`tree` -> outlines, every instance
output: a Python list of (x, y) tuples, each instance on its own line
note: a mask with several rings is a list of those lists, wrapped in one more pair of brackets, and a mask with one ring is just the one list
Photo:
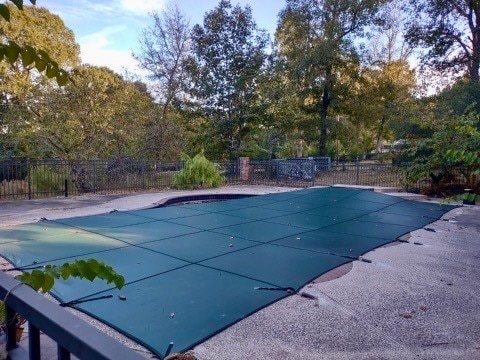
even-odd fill
[(354, 62), (357, 56), (354, 39), (362, 36), (366, 26), (372, 23), (379, 6), (384, 0), (288, 0), (285, 9), (280, 13), (276, 36), (277, 41), (280, 45), (280, 54), (287, 61), (291, 76), (290, 81), (296, 82), (304, 104), (308, 104), (309, 111), (318, 114), (317, 118), (319, 131), (319, 155), (325, 155), (327, 142), (328, 116), (329, 110), (335, 97), (335, 87), (339, 73), (344, 64)]
[[(79, 57), (80, 50), (72, 31), (67, 28), (60, 17), (50, 13), (46, 8), (28, 7), (19, 10), (12, 6), (7, 6), (12, 16), (9, 22), (0, 22), (0, 31), (5, 42), (7, 38), (9, 42), (24, 44), (24, 49), (18, 47), (19, 51), (16, 55), (21, 57), (22, 61), (16, 61), (15, 54), (7, 56), (8, 62), (0, 62), (0, 77), (2, 81), (0, 87), (3, 103), (24, 99), (34, 86), (38, 86), (44, 83), (45, 79), (38, 76), (34, 70), (40, 66), (45, 66), (47, 75), (52, 75), (50, 71), (55, 67), (61, 67), (72, 68), (80, 62)], [(56, 59), (54, 65), (45, 64), (44, 59), (50, 59), (50, 56)], [(42, 54), (40, 59), (28, 51), (31, 51)], [(59, 78), (64, 76), (57, 74)], [(8, 54), (12, 52), (5, 50)]]
[(222, 0), (216, 8), (205, 15), (203, 25), (195, 25), (192, 36), (194, 53), (191, 59), (189, 70), (192, 81), (190, 92), (198, 109), (207, 120), (211, 132), (210, 143), (232, 158), (237, 157), (240, 153), (245, 139), (247, 135), (258, 120), (258, 82), (266, 57), (265, 50), (268, 40), (268, 36), (265, 31), (258, 29), (252, 17), (252, 13), (249, 7), (232, 6), (229, 0)]
[[(17, 37), (11, 37), (8, 31), (5, 31), (5, 22), (0, 22), (2, 27), (0, 45), (0, 61), (5, 60), (13, 66), (20, 58), (24, 67), (35, 68), (40, 72), (44, 72), (48, 78), (56, 78), (58, 85), (64, 85), (68, 80), (68, 74), (64, 69), (60, 68), (58, 62), (51, 59), (49, 53), (44, 49), (31, 46), (28, 42), (24, 43), (18, 41)], [(22, 30), (17, 35), (21, 34), (24, 29), (28, 31), (29, 25), (36, 21), (38, 17), (34, 14), (33, 16), (24, 15), (23, 0), (11, 0), (15, 7), (8, 4), (0, 4), (0, 15), (8, 24), (12, 17), (12, 13), (15, 21), (20, 17), (23, 24), (15, 27)], [(53, 39), (57, 40), (58, 34), (51, 32)], [(56, 45), (62, 44), (65, 39), (61, 39)], [(36, 0), (29, 0), (31, 4), (35, 5)]]
[(410, 44), (422, 47), (427, 50), (423, 57), (423, 62), (443, 72), (447, 70), (454, 76), (465, 74), (472, 82), (478, 82), (480, 74), (480, 2), (476, 0), (447, 0), (443, 1), (433, 0), (410, 0), (410, 21), (406, 38)]
[[(67, 82), (59, 81), (67, 73), (59, 68), (62, 67), (70, 69), (79, 63), (79, 47), (76, 42), (72, 31), (66, 28), (61, 18), (50, 13), (45, 8), (25, 7), (20, 10), (11, 5), (4, 5), (3, 10), (8, 10), (8, 21), (0, 21), (1, 43), (0, 48), (8, 52), (14, 41), (20, 52), (13, 57), (7, 57), (0, 61), (0, 137), (4, 154), (19, 155), (26, 150), (19, 133), (15, 131), (22, 121), (28, 123), (34, 114), (27, 111), (26, 105), (38, 102), (44, 102), (47, 88), (59, 88), (56, 84), (43, 76), (39, 76), (38, 70), (45, 70), (48, 76), (53, 75), (56, 79), (58, 84), (63, 85)], [(14, 118), (22, 108), (21, 118)], [(49, 54), (56, 59), (55, 63), (51, 62)], [(59, 69), (59, 73), (55, 74), (55, 69)], [(16, 57), (21, 57), (17, 62)]]
[(160, 13), (156, 12), (151, 15), (154, 22), (152, 26), (144, 30), (140, 39), (140, 52), (134, 55), (141, 67), (147, 71), (149, 79), (152, 81), (154, 92), (159, 102), (155, 112), (156, 116), (152, 118), (149, 124), (144, 143), (144, 154), (150, 154), (155, 158), (165, 160), (178, 160), (179, 156), (185, 147), (184, 141), (185, 133), (184, 125), (178, 110), (185, 103), (184, 94), (187, 79), (186, 68), (186, 61), (190, 54), (191, 49), (190, 28), (189, 22), (176, 6), (167, 8)]
[(480, 194), (480, 116), (473, 111), (460, 116), (454, 116), (443, 119), (437, 119), (433, 125), (433, 133), (430, 137), (411, 142), (405, 152), (410, 157), (411, 161), (406, 168), (408, 179), (411, 183), (415, 183), (426, 178), (430, 180), (431, 189), (436, 193), (449, 192), (462, 192), (467, 188), (472, 189), (476, 194)]
[(382, 20), (374, 29), (374, 35), (370, 44), (368, 55), (369, 62), (362, 70), (362, 84), (361, 91), (357, 96), (362, 99), (359, 103), (359, 116), (364, 119), (366, 124), (374, 130), (376, 143), (376, 150), (382, 153), (383, 141), (388, 132), (390, 125), (395, 121), (403, 121), (413, 102), (413, 93), (415, 86), (415, 72), (409, 67), (409, 58), (412, 53), (412, 49), (406, 42), (402, 33), (402, 27), (405, 20), (401, 8), (400, 1), (396, 0), (385, 4), (380, 9), (379, 15)]
[(50, 156), (65, 159), (92, 159), (108, 157), (126, 157), (136, 156), (143, 147), (146, 125), (152, 116), (153, 104), (151, 98), (141, 91), (135, 83), (127, 82), (109, 69), (92, 66), (80, 66), (71, 71), (72, 82), (60, 89), (52, 86), (45, 97), (33, 96), (33, 100), (17, 106), (12, 114), (11, 129), (23, 144), (25, 156)]
[(473, 110), (480, 114), (480, 82), (472, 82), (467, 79), (461, 79), (447, 87), (442, 91), (431, 99), (435, 102), (436, 114), (438, 118), (444, 118), (463, 115)]
[(187, 58), (190, 54), (191, 45), (190, 38), (190, 29), (189, 22), (176, 6), (174, 7), (167, 7), (162, 13), (155, 12), (151, 14), (154, 24), (143, 31), (140, 41), (140, 52), (134, 55), (141, 67), (147, 71), (150, 79), (156, 84), (155, 91), (162, 106), (161, 118), (165, 119), (172, 104), (180, 99), (178, 98), (185, 86), (186, 76), (185, 67)]
[(357, 116), (361, 116), (366, 124), (374, 130), (375, 135), (376, 151), (382, 152), (383, 140), (388, 132), (389, 126), (393, 121), (402, 121), (404, 114), (408, 111), (409, 103), (413, 101), (412, 92), (415, 85), (415, 72), (409, 68), (409, 64), (400, 60), (387, 63), (382, 63), (373, 68), (368, 68), (363, 71), (363, 87), (358, 96), (362, 99), (359, 103), (360, 112)]
[[(255, 159), (266, 159), (278, 157), (288, 138), (296, 140), (298, 133), (297, 128), (305, 129), (300, 123), (303, 118), (302, 113), (298, 107), (295, 91), (285, 79), (286, 75), (282, 63), (279, 59), (275, 48), (269, 55), (257, 79), (255, 111), (259, 114), (259, 120), (257, 124), (252, 125), (243, 140), (242, 149), (242, 155)], [(292, 153), (287, 156), (296, 156)]]

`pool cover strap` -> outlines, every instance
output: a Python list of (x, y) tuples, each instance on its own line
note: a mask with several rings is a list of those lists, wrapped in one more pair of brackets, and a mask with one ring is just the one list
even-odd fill
[(296, 294), (296, 290), (294, 288), (290, 287), (256, 287), (253, 289), (258, 290), (262, 290), (279, 291), (285, 291), (290, 294)]
[(109, 295), (100, 296), (92, 298), (82, 300), (82, 299), (70, 301), (68, 302), (58, 304), (63, 307), (69, 307), (83, 303), (88, 302), (105, 299), (112, 298), (113, 298), (113, 295), (109, 294)]

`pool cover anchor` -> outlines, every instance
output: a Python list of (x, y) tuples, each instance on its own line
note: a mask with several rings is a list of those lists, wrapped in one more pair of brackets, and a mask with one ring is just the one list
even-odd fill
[(363, 256), (359, 256), (358, 259), (359, 261), (367, 263), (372, 263), (372, 260), (367, 259), (362, 257)]
[(170, 353), (174, 345), (174, 342), (170, 342), (168, 346), (164, 356), (163, 355), (163, 359), (167, 358), (167, 357)]

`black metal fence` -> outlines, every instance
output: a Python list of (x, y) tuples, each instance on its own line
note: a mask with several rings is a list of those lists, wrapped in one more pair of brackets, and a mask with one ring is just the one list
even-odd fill
[[(64, 309), (7, 274), (0, 273), (0, 297), (4, 302), (6, 317), (4, 326), (6, 338), (5, 348), (9, 352), (17, 347), (16, 335), (18, 314), (28, 321), (28, 350), (28, 358), (35, 360), (43, 358), (41, 352), (41, 331), (57, 343), (57, 359), (62, 360), (70, 359), (72, 354), (81, 359), (96, 359), (100, 360), (117, 359), (123, 359), (140, 360), (146, 358), (139, 354), (90, 325)], [(11, 354), (8, 358), (27, 358), (20, 353), (15, 356)]]
[[(173, 187), (174, 176), (183, 168), (183, 162), (170, 163), (148, 160), (77, 160), (66, 161), (60, 160), (0, 160), (0, 200), (31, 199), (48, 197), (76, 195), (88, 193), (112, 193), (167, 189)], [(310, 158), (306, 159), (271, 160), (267, 161), (249, 161), (248, 168), (242, 170), (240, 161), (216, 161), (225, 179), (225, 185), (243, 184), (305, 187), (309, 186), (341, 184), (358, 185), (404, 187), (405, 177), (398, 167), (369, 161), (359, 161), (337, 164), (332, 163), (329, 158)]]

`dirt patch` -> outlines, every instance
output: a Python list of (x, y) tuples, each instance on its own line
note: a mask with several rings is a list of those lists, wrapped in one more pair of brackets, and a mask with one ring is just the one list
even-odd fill
[(341, 277), (345, 275), (351, 271), (353, 267), (353, 263), (351, 262), (346, 264), (345, 264), (338, 267), (322, 275), (313, 281), (313, 283), (321, 283), (333, 280)]

